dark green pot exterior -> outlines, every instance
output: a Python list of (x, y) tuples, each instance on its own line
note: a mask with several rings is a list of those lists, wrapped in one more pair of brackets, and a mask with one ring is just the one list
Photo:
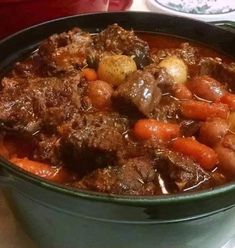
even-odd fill
[[(197, 193), (156, 197), (124, 197), (86, 192), (67, 188), (52, 184), (30, 175), (16, 167), (1, 158), (0, 163), (2, 174), (0, 180), (6, 196), (17, 217), (21, 221), (22, 225), (41, 248), (159, 248), (220, 248), (230, 239), (235, 236), (235, 187), (234, 183), (209, 191)], [(19, 33), (5, 40), (0, 43), (0, 71), (4, 73), (10, 64), (36, 47), (38, 43), (52, 33), (63, 31), (76, 26), (92, 32), (105, 27), (109, 24), (116, 22), (124, 27), (142, 31), (167, 33), (176, 35), (206, 43), (230, 55), (235, 57), (235, 34), (205, 23), (183, 18), (150, 13), (109, 13), (77, 16), (62, 19), (36, 26)]]
[[(117, 198), (95, 195), (91, 196), (80, 192), (58, 192), (54, 186), (48, 188), (46, 184), (40, 184), (16, 177), (11, 175), (11, 187), (7, 187), (4, 191), (7, 199), (11, 206), (15, 215), (26, 231), (39, 247), (44, 248), (120, 248), (185, 248), (194, 248), (198, 247), (213, 248), (220, 248), (235, 235), (235, 207), (229, 206), (223, 209), (217, 209), (215, 213), (212, 213), (207, 206), (216, 205), (216, 201), (223, 202), (223, 198), (229, 197), (226, 192), (222, 193), (223, 197), (216, 199), (211, 198), (206, 195), (196, 195), (192, 197), (188, 201), (183, 197), (179, 199), (175, 195), (172, 199), (168, 198), (153, 199), (147, 198), (143, 199)], [(186, 213), (189, 208), (197, 209), (198, 215), (191, 213), (191, 217)], [(203, 212), (203, 216), (199, 214)], [(193, 200), (198, 197), (196, 201)]]

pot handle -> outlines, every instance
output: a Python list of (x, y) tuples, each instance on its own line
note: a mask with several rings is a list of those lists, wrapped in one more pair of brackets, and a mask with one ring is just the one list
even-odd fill
[(235, 22), (231, 21), (214, 21), (210, 22), (210, 23), (215, 25), (219, 27), (230, 31), (235, 32)]

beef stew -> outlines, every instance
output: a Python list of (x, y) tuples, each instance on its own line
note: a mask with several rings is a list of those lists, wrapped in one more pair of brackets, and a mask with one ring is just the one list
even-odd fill
[(213, 188), (235, 179), (235, 142), (234, 125), (235, 97), (234, 91), (235, 65), (231, 59), (209, 48), (187, 41), (163, 35), (136, 34), (132, 31), (125, 30), (115, 23), (99, 33), (90, 34), (77, 28), (61, 34), (52, 35), (40, 45), (38, 50), (26, 59), (16, 63), (13, 68), (1, 81), (0, 104), (1, 141), (0, 151), (2, 155), (21, 168), (46, 179), (81, 189), (121, 195), (159, 195)]

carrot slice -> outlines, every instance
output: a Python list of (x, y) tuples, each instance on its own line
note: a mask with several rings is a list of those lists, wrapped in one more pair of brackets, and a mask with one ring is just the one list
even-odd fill
[(174, 92), (174, 96), (180, 100), (189, 100), (193, 98), (193, 96), (191, 92), (186, 86), (185, 84), (181, 83), (176, 83), (173, 88)]
[(19, 167), (31, 173), (43, 178), (47, 179), (51, 181), (62, 183), (68, 181), (73, 177), (65, 168), (61, 166), (59, 167), (54, 167), (50, 165), (43, 163), (35, 161), (30, 160), (26, 158), (20, 158), (14, 157), (16, 158), (12, 158), (10, 161)]
[(203, 144), (192, 138), (180, 138), (180, 137), (172, 141), (172, 150), (179, 152), (192, 158), (201, 165), (202, 168), (207, 170), (211, 170), (215, 167), (218, 162), (218, 160), (217, 155), (213, 149)]
[(82, 70), (82, 74), (87, 80), (88, 81), (94, 81), (98, 79), (98, 75), (94, 69), (89, 68), (85, 68)]
[(220, 102), (228, 105), (230, 109), (230, 110), (235, 111), (235, 94), (228, 93), (224, 95), (220, 100)]
[(193, 100), (189, 100), (187, 101), (183, 101), (181, 104), (181, 111), (182, 115), (188, 118), (198, 120), (205, 120), (208, 118), (218, 117), (220, 118), (227, 119), (227, 118), (229, 114), (229, 109), (227, 105), (220, 103), (210, 103), (199, 101)]
[(141, 119), (135, 123), (133, 130), (134, 133), (137, 138), (145, 140), (152, 138), (156, 138), (162, 141), (168, 141), (180, 135), (180, 129), (179, 125), (175, 124), (161, 122), (154, 119)]

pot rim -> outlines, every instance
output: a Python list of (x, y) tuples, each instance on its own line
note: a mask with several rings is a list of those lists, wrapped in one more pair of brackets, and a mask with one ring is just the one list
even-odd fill
[[(64, 194), (75, 197), (80, 197), (89, 200), (105, 202), (109, 202), (132, 205), (134, 206), (139, 205), (164, 205), (168, 203), (174, 204), (175, 203), (185, 203), (194, 200), (203, 200), (215, 197), (217, 197), (226, 193), (230, 193), (235, 192), (235, 182), (231, 182), (213, 189), (203, 190), (196, 192), (187, 192), (174, 194), (153, 196), (143, 196), (121, 195), (103, 193), (92, 191), (78, 189), (64, 185), (55, 183), (42, 178), (28, 172), (15, 165), (9, 161), (4, 158), (0, 156), (0, 182), (2, 177), (6, 177), (7, 185), (12, 184), (11, 175), (8, 174), (4, 175), (6, 171), (10, 172), (14, 175), (24, 180), (34, 184), (40, 187), (46, 188), (58, 193)], [(147, 12), (131, 11), (123, 12), (117, 11), (119, 12), (105, 12), (89, 13), (81, 14), (59, 18), (37, 24), (29, 27), (25, 29), (19, 31), (7, 37), (0, 41), (0, 46), (6, 43), (17, 36), (22, 35), (29, 30), (55, 22), (65, 20), (70, 18), (74, 18), (82, 16), (107, 15), (117, 15), (115, 14), (125, 15), (129, 13), (132, 15), (146, 15), (167, 16), (172, 18), (172, 15), (166, 14), (162, 14), (151, 12)], [(213, 26), (212, 24), (190, 18), (174, 16), (174, 18), (183, 20), (188, 19), (196, 23), (204, 23), (204, 25)], [(1, 169), (3, 169), (3, 176), (1, 176)], [(227, 32), (231, 33), (233, 32), (227, 31)], [(231, 206), (235, 206), (235, 203)]]

